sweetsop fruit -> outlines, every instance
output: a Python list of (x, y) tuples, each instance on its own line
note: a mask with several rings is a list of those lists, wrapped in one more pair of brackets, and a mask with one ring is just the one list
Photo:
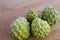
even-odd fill
[(32, 22), (31, 27), (31, 31), (33, 36), (37, 38), (43, 38), (48, 35), (51, 30), (49, 25), (47, 21), (42, 20), (39, 18), (35, 18)]
[(41, 17), (42, 19), (47, 21), (51, 27), (53, 25), (57, 22), (58, 18), (58, 14), (57, 10), (50, 6), (47, 6), (42, 12), (42, 16)]
[(32, 22), (34, 18), (38, 18), (39, 16), (37, 11), (35, 10), (29, 10), (27, 13), (26, 17), (29, 22), (31, 23)]
[(18, 40), (21, 40), (29, 37), (30, 33), (30, 28), (29, 23), (25, 17), (20, 17), (18, 18), (14, 21), (13, 22), (10, 27), (10, 32), (13, 37)]

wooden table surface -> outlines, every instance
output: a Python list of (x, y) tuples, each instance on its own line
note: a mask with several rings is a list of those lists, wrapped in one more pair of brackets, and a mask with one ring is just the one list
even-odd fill
[[(25, 16), (27, 11), (30, 9), (34, 9), (37, 10), (41, 15), (41, 12), (45, 6), (50, 5), (52, 6), (60, 13), (60, 0), (0, 0), (0, 40), (15, 40), (11, 37), (9, 29), (10, 27), (11, 22), (17, 18), (17, 17), (21, 16)], [(52, 27), (51, 26), (51, 31), (49, 35), (44, 38), (37, 38), (39, 39), (32, 37), (32, 36), (27, 39), (24, 40), (60, 40), (60, 16), (56, 24)], [(60, 15), (60, 14), (59, 14), (59, 15)]]

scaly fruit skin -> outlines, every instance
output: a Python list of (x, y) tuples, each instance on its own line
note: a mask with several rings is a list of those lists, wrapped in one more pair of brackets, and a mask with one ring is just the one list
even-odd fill
[(48, 35), (51, 30), (49, 24), (48, 25), (47, 21), (42, 20), (39, 18), (37, 18), (33, 20), (31, 26), (32, 35), (37, 38), (41, 37), (42, 38), (43, 38)]
[(22, 17), (17, 18), (15, 21), (14, 20), (10, 27), (10, 32), (12, 36), (18, 40), (25, 39), (23, 38), (28, 38), (30, 34), (30, 27), (29, 23), (26, 18)]
[(57, 10), (56, 10), (52, 7), (51, 6), (47, 6), (42, 12), (42, 18), (41, 16), (42, 19), (47, 21), (50, 25), (51, 26), (55, 24), (57, 22), (58, 18), (58, 14)]
[(31, 23), (32, 22), (34, 18), (38, 18), (39, 16), (37, 11), (35, 10), (29, 10), (27, 13), (26, 17), (29, 22)]

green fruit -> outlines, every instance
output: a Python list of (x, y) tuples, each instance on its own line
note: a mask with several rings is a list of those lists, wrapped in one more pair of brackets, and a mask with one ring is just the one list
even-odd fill
[(31, 26), (31, 31), (33, 36), (37, 38), (39, 38), (39, 37), (43, 38), (48, 35), (51, 30), (49, 24), (48, 25), (47, 21), (42, 20), (39, 18), (37, 18), (33, 20)]
[(30, 33), (30, 27), (29, 23), (26, 18), (22, 17), (17, 18), (15, 21), (14, 20), (10, 27), (10, 32), (12, 36), (18, 40), (24, 39), (29, 37)]
[(56, 10), (52, 7), (51, 6), (47, 6), (42, 12), (42, 18), (41, 16), (42, 19), (47, 21), (50, 25), (51, 26), (56, 23), (58, 18), (58, 14), (57, 10)]
[(38, 18), (39, 16), (37, 11), (33, 10), (29, 10), (27, 13), (26, 17), (29, 22), (31, 23), (32, 22), (34, 18)]

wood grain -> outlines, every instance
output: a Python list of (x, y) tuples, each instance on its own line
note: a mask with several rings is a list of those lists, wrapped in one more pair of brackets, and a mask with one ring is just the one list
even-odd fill
[[(10, 27), (10, 25), (14, 19), (15, 20), (17, 17), (21, 16), (25, 16), (27, 11), (30, 9), (33, 9), (37, 10), (41, 15), (41, 12), (45, 6), (50, 5), (52, 6), (59, 11), (59, 16), (60, 14), (60, 0), (0, 0), (0, 40), (15, 40), (11, 37), (9, 29)], [(31, 36), (27, 39), (24, 40), (60, 40), (60, 16), (56, 24), (52, 27), (51, 26), (51, 31), (49, 35), (44, 38), (38, 38), (38, 39)]]

